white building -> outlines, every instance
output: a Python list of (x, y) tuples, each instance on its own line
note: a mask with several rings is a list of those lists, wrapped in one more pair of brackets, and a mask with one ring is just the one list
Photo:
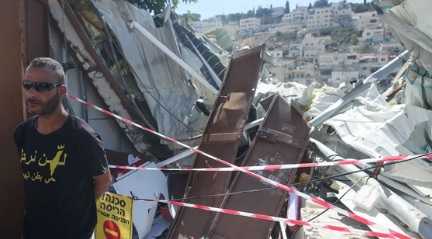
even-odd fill
[(325, 54), (320, 54), (318, 58), (318, 62), (320, 67), (320, 69), (327, 69), (334, 68), (340, 66), (352, 66), (358, 63), (360, 58), (358, 53), (323, 53)]
[(360, 75), (359, 71), (334, 71), (331, 73), (331, 77), (328, 81), (328, 84), (333, 86), (337, 86), (342, 83), (345, 82), (355, 82), (359, 80), (360, 76)]
[(282, 18), (282, 22), (289, 24), (296, 27), (301, 28), (305, 26), (308, 13), (308, 11), (307, 7), (296, 7), (296, 9), (295, 9), (289, 13), (285, 14)]
[(312, 35), (314, 34), (309, 33), (307, 34), (306, 34), (302, 42), (303, 56), (304, 58), (309, 59), (315, 59), (321, 54), (325, 52), (325, 48), (330, 42), (331, 44), (331, 38), (330, 36), (316, 37)]
[(310, 30), (317, 30), (331, 27), (335, 26), (335, 12), (333, 8), (331, 7), (328, 7), (324, 8), (316, 8), (311, 11), (310, 12), (307, 17), (306, 23), (306, 27)]
[(289, 69), (285, 74), (283, 81), (288, 82), (297, 82), (306, 85), (308, 85), (314, 82), (319, 79), (319, 72), (315, 65), (311, 63), (308, 63), (303, 65), (299, 66), (294, 69)]
[(268, 50), (267, 53), (273, 57), (276, 58), (282, 58), (283, 56), (283, 50), (279, 49), (274, 49), (272, 50)]
[(292, 58), (296, 58), (302, 56), (302, 43), (292, 43), (288, 45), (288, 57)]
[(342, 65), (344, 61), (343, 56), (343, 54), (335, 53), (323, 53), (325, 54), (321, 54), (318, 56), (318, 60), (319, 68), (322, 70), (327, 70), (332, 69), (336, 66)]
[(341, 2), (336, 2), (338, 3), (333, 3), (331, 4), (331, 8), (333, 8), (333, 11), (336, 16), (345, 15), (352, 16), (353, 12), (350, 4), (348, 4)]
[(363, 30), (369, 28), (367, 29), (382, 28), (383, 24), (380, 20), (376, 11), (366, 11), (368, 12), (358, 13), (354, 13), (353, 15), (354, 25), (357, 30)]
[(245, 18), (240, 20), (240, 31), (248, 32), (253, 32), (257, 30), (259, 28), (261, 24), (261, 20), (258, 18)]
[(359, 54), (359, 60), (357, 65), (360, 70), (360, 73), (364, 75), (368, 75), (374, 72), (387, 63), (392, 60), (394, 56), (387, 53), (378, 54), (374, 53), (369, 53), (371, 54)]
[(366, 41), (370, 42), (379, 43), (384, 41), (384, 36), (385, 32), (383, 28), (365, 28), (363, 31), (361, 39), (362, 41)]

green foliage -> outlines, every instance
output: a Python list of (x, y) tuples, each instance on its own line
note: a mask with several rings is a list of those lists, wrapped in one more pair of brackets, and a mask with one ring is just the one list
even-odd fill
[(286, 1), (285, 6), (285, 13), (290, 13), (290, 6), (289, 1)]
[(313, 6), (316, 8), (321, 8), (330, 6), (329, 1), (327, 0), (317, 0), (315, 1)]
[(263, 8), (260, 6), (259, 6), (256, 11), (256, 12), (255, 16), (260, 18), (266, 16), (271, 16), (272, 10), (269, 8)]
[(185, 22), (189, 23), (199, 21), (201, 20), (201, 15), (196, 13), (191, 13), (189, 10), (188, 12), (182, 15), (180, 15), (180, 19), (181, 17)]
[(295, 32), (281, 32), (277, 31), (274, 36), (274, 40), (278, 42), (285, 42), (292, 41), (296, 40), (297, 36), (297, 33)]
[(234, 41), (233, 40), (227, 32), (223, 29), (217, 29), (207, 34), (208, 36), (212, 35), (215, 37), (217, 44), (229, 52), (232, 51), (234, 45)]
[(372, 5), (370, 4), (363, 4), (355, 3), (351, 3), (351, 7), (353, 12), (356, 13), (360, 13), (368, 11), (373, 11), (374, 9)]
[[(146, 10), (147, 10), (152, 13), (157, 14), (161, 13), (164, 9), (170, 2), (170, 0), (128, 0), (128, 1), (137, 6)], [(173, 0), (172, 1), (172, 6), (175, 8), (178, 4), (180, 0)], [(197, 0), (181, 0), (182, 1), (186, 3), (190, 3), (197, 2)]]

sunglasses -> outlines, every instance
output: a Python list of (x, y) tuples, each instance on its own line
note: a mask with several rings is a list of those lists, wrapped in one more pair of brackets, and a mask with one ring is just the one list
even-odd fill
[(23, 84), (23, 88), (26, 90), (29, 90), (33, 88), (35, 91), (40, 92), (46, 92), (51, 90), (57, 87), (58, 86), (63, 84), (64, 83), (55, 82), (57, 83), (47, 82), (36, 82), (28, 80), (24, 80), (22, 84)]

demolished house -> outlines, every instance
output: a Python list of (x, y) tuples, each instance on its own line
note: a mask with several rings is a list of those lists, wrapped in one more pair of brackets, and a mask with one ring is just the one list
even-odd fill
[[(382, 17), (405, 47), (406, 51), (373, 74), (360, 82), (336, 88), (300, 85), (292, 82), (273, 84), (266, 73), (265, 46), (234, 52), (227, 62), (226, 55), (216, 51), (213, 43), (176, 19), (175, 13), (167, 8), (156, 25), (152, 15), (126, 1), (112, 0), (47, 0), (50, 55), (65, 64), (69, 93), (83, 102), (70, 98), (65, 104), (70, 112), (86, 120), (103, 138), (115, 180), (111, 192), (133, 197), (135, 201), (133, 211), (133, 238), (368, 238), (432, 238), (432, 162), (429, 153), (432, 149), (432, 101), (431, 97), (432, 67), (432, 4), (427, 0), (407, 0), (382, 9)], [(382, 93), (375, 85), (394, 71), (396, 76), (391, 87)], [(116, 119), (102, 110), (91, 109), (94, 104), (116, 114)], [(385, 159), (401, 155), (405, 157), (390, 161), (368, 159)], [(119, 169), (114, 166), (135, 166), (140, 168)], [(180, 169), (173, 173), (165, 169)]]

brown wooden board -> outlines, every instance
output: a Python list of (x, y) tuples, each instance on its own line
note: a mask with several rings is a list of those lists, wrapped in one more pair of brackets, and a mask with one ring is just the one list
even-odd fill
[[(232, 59), (224, 81), (222, 87), (211, 114), (200, 146), (201, 150), (227, 161), (233, 163), (235, 160), (242, 132), (248, 116), (249, 111), (255, 92), (262, 64), (261, 58), (263, 47), (258, 47), (250, 50), (243, 51), (236, 55)], [(231, 172), (207, 172), (203, 173), (197, 172), (190, 174), (186, 190), (186, 197), (195, 197), (188, 202), (202, 204), (212, 206), (218, 206), (221, 202), (222, 198), (214, 197), (204, 197), (208, 195), (222, 193), (228, 189)], [(172, 226), (169, 234), (169, 238), (200, 238), (208, 227), (213, 215), (210, 213), (188, 208), (181, 208)], [(195, 168), (210, 167), (222, 167), (223, 165), (202, 155), (198, 155), (194, 164)]]
[[(308, 141), (309, 129), (299, 112), (279, 96), (274, 96), (268, 112), (263, 123), (260, 127), (252, 145), (242, 165), (248, 166), (274, 164), (295, 164), (301, 161), (306, 149)], [(260, 189), (266, 189), (260, 191), (230, 195), (226, 195), (222, 204), (216, 206), (224, 208), (270, 215), (279, 216), (283, 205), (288, 198), (288, 194), (282, 191), (265, 184), (250, 176), (243, 173), (237, 173), (230, 187), (229, 193)], [(274, 223), (261, 221), (235, 216), (219, 214), (213, 214), (213, 219), (208, 234), (204, 237), (213, 238), (227, 238), (231, 239), (242, 238), (255, 239), (269, 238), (274, 225)], [(290, 170), (279, 170), (271, 172), (256, 172), (263, 176), (270, 178), (281, 183), (288, 184), (292, 183), (296, 177), (296, 169)]]

